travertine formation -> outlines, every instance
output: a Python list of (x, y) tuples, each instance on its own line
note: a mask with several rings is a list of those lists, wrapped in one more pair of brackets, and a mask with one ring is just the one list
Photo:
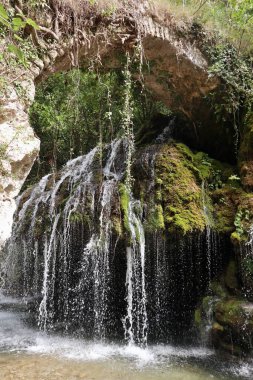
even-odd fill
[[(197, 42), (192, 40), (189, 25), (179, 25), (167, 14), (160, 15), (144, 2), (120, 2), (117, 9), (108, 15), (104, 9), (95, 9), (88, 3), (82, 2), (82, 8), (74, 7), (72, 3), (67, 1), (51, 1), (51, 8), (31, 9), (23, 6), (22, 1), (5, 2), (6, 6), (14, 7), (14, 11), (24, 18), (31, 17), (42, 27), (37, 31), (32, 29), (27, 31), (38, 51), (37, 57), (30, 58), (30, 69), (6, 64), (1, 71), (6, 80), (0, 95), (1, 112), (0, 117), (0, 167), (1, 171), (0, 190), (0, 245), (10, 235), (12, 215), (16, 205), (14, 199), (18, 194), (28, 174), (39, 151), (39, 143), (30, 126), (27, 111), (34, 97), (34, 82), (43, 80), (52, 73), (70, 69), (75, 66), (89, 67), (102, 66), (109, 69), (122, 65), (121, 57), (128, 51), (132, 54), (138, 54), (150, 62), (149, 69), (142, 73), (145, 84), (153, 92), (154, 96), (173, 109), (181, 111), (196, 125), (201, 125), (201, 118), (207, 119), (209, 111), (204, 102), (204, 97), (218, 86), (218, 78), (209, 78), (207, 73), (208, 63)], [(1, 49), (2, 52), (7, 41), (2, 40)], [(140, 79), (140, 74), (137, 69), (136, 77)], [(199, 113), (200, 106), (203, 112)]]

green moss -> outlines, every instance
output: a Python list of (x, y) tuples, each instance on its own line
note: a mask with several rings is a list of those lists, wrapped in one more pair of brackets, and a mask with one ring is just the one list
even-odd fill
[(210, 310), (210, 308), (213, 302), (213, 296), (207, 296), (203, 298), (202, 304), (202, 308), (206, 315), (207, 314), (208, 314)]
[(241, 306), (242, 305), (242, 301), (237, 299), (229, 299), (231, 300), (223, 301), (219, 301), (216, 305), (215, 315), (218, 322), (222, 324), (233, 326), (239, 325), (243, 323), (244, 319), (244, 314), (243, 310)]
[(220, 282), (216, 281), (214, 281), (212, 282), (210, 287), (212, 291), (214, 294), (215, 295), (221, 298), (225, 298), (227, 297), (227, 293), (226, 291)]
[(201, 188), (204, 181), (205, 185), (205, 204), (209, 211), (209, 218), (212, 222), (212, 226), (218, 231), (224, 233), (232, 233), (234, 230), (234, 221), (240, 197), (246, 195), (240, 187), (240, 181), (236, 180), (236, 187), (232, 178), (236, 177), (236, 170), (230, 165), (220, 162), (209, 157), (206, 153), (200, 152), (193, 152), (185, 144), (173, 142), (162, 147), (156, 159), (156, 201), (162, 204), (165, 224), (169, 231), (174, 232), (175, 230), (184, 233), (195, 230), (204, 230), (206, 223), (206, 219), (203, 210), (203, 193)]
[(217, 322), (213, 323), (212, 328), (212, 329), (216, 331), (223, 332), (224, 331), (224, 327), (218, 323)]
[(151, 231), (164, 230), (165, 228), (164, 217), (163, 213), (163, 209), (161, 205), (159, 204), (156, 205), (151, 209), (151, 213), (150, 211), (145, 227), (145, 228), (147, 231)]
[(123, 211), (123, 216), (124, 226), (127, 231), (130, 231), (128, 214), (130, 198), (129, 192), (125, 184), (121, 183), (119, 185), (120, 200), (121, 208)]
[(225, 275), (225, 282), (226, 286), (230, 289), (238, 289), (239, 285), (238, 283), (237, 268), (235, 260), (231, 259), (226, 270)]
[(231, 234), (231, 241), (236, 245), (241, 243), (241, 239), (242, 240), (240, 235), (235, 231)]
[(122, 222), (120, 217), (116, 216), (112, 216), (112, 225), (115, 232), (117, 236), (121, 236), (122, 234)]
[(70, 215), (69, 219), (70, 223), (82, 223), (90, 225), (91, 224), (91, 220), (89, 215), (83, 212), (75, 211), (73, 212), (71, 212)]
[[(171, 141), (169, 143), (159, 146), (156, 152), (155, 167), (155, 186), (151, 204), (149, 200), (150, 194), (146, 193), (146, 186), (138, 185), (142, 190), (142, 198), (144, 202), (148, 204), (148, 210), (147, 223), (147, 228), (154, 229), (164, 228), (171, 233), (177, 233), (186, 234), (193, 231), (203, 231), (207, 222), (217, 231), (229, 235), (239, 228), (235, 226), (238, 210), (245, 210), (241, 219), (243, 231), (248, 231), (250, 225), (253, 221), (253, 195), (246, 193), (243, 189), (235, 167), (218, 161), (209, 157), (206, 153), (200, 152), (194, 152), (184, 144)], [(208, 212), (208, 219), (204, 211), (203, 201)], [(250, 211), (246, 219), (246, 209)], [(203, 182), (205, 186), (205, 191), (203, 196)]]
[(184, 234), (190, 231), (197, 230), (203, 230), (205, 226), (205, 221), (202, 208), (201, 193), (201, 188), (197, 183), (195, 175), (196, 171), (192, 162), (193, 158), (193, 154), (190, 149), (183, 144), (179, 144), (172, 143), (163, 146), (156, 158), (156, 200), (162, 204), (164, 223), (170, 232), (180, 231)]
[(236, 211), (236, 203), (235, 205), (233, 194), (231, 194), (231, 190), (226, 188), (222, 188), (224, 189), (219, 189), (214, 191), (211, 196), (213, 202), (215, 222), (215, 226), (218, 231), (224, 233), (231, 233), (234, 229), (234, 219)]
[(212, 192), (211, 196), (213, 204), (215, 221), (217, 230), (224, 233), (233, 233), (236, 229), (236, 233), (231, 237), (234, 242), (243, 240), (247, 239), (247, 231), (253, 221), (253, 211), (252, 194), (248, 194), (241, 188), (236, 188), (227, 184), (221, 189), (218, 189)]
[(194, 317), (194, 321), (197, 327), (200, 327), (201, 325), (202, 320), (201, 315), (201, 311), (199, 308), (195, 310)]

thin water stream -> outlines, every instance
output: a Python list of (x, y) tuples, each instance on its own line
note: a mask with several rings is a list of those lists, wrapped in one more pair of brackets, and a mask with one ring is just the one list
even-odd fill
[(69, 380), (143, 380), (169, 380), (193, 380), (252, 379), (253, 373), (253, 365), (249, 363), (219, 361), (213, 351), (200, 347), (191, 347), (185, 348), (168, 345), (157, 345), (144, 348), (133, 345), (126, 345), (97, 341), (89, 341), (71, 337), (49, 334), (27, 326), (26, 320), (29, 316), (24, 310), (24, 306), (14, 299), (7, 298), (0, 294), (0, 380), (56, 380), (60, 379)]

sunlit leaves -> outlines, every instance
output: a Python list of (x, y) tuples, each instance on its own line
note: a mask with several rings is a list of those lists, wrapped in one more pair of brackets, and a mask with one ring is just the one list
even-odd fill
[(228, 0), (228, 6), (231, 12), (231, 14), (230, 12), (231, 20), (235, 22), (236, 24), (242, 28), (249, 26), (249, 24), (253, 25), (253, 0)]
[(0, 23), (1, 23), (6, 26), (8, 27), (12, 26), (11, 25), (9, 21), (9, 17), (8, 14), (2, 4), (0, 4)]
[(30, 25), (31, 26), (36, 30), (39, 30), (40, 29), (36, 22), (33, 20), (29, 18), (26, 19), (26, 24)]
[(15, 45), (13, 44), (9, 44), (8, 46), (8, 50), (9, 52), (14, 54), (18, 59), (21, 63), (25, 64), (25, 57), (21, 49)]
[(11, 41), (11, 43), (7, 45), (7, 51), (12, 54), (17, 58), (18, 62), (22, 64), (23, 66), (27, 66), (27, 60), (25, 54), (22, 50), (22, 46), (23, 40), (21, 31), (28, 25), (36, 30), (39, 30), (39, 27), (35, 21), (30, 18), (26, 18), (24, 15), (17, 13), (14, 18), (9, 14), (2, 4), (0, 4), (0, 24), (4, 25), (7, 29), (9, 33), (9, 38)]

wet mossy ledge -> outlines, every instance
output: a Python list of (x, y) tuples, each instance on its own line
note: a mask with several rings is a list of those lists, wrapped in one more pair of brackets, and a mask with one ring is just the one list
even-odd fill
[(220, 279), (220, 282), (214, 282), (211, 286), (209, 294), (203, 298), (200, 306), (195, 310), (195, 324), (206, 344), (224, 352), (237, 356), (247, 356), (252, 354), (253, 322), (253, 304), (243, 297), (242, 293), (235, 294), (239, 291), (234, 288), (234, 293), (228, 290), (227, 283)]
[[(183, 143), (172, 140), (163, 144), (151, 144), (140, 148), (136, 151), (133, 164), (133, 193), (136, 199), (140, 200), (143, 209), (144, 227), (147, 232), (166, 231), (171, 234), (183, 235), (194, 232), (203, 232), (207, 226), (218, 233), (230, 236), (232, 242), (236, 247), (247, 242), (249, 229), (253, 221), (253, 193), (247, 192), (244, 189), (236, 167), (216, 160), (203, 152), (193, 151)], [(118, 192), (115, 201), (118, 209), (113, 218), (113, 225), (116, 233), (120, 235), (129, 230), (128, 212), (130, 195), (123, 179), (118, 182)], [(70, 218), (70, 223), (77, 223), (84, 220), (89, 221), (93, 220), (93, 216), (89, 214), (90, 203), (93, 201), (87, 197), (85, 209), (76, 210)], [(56, 207), (61, 211), (71, 195), (69, 190), (67, 181), (63, 181), (56, 197)], [(103, 177), (98, 156), (94, 173), (94, 180), (98, 189)], [(47, 191), (54, 186), (55, 182), (60, 177), (60, 173), (50, 175), (47, 185)], [(18, 211), (27, 200), (34, 187), (30, 187), (23, 194), (20, 202)], [(29, 207), (33, 207), (32, 201)]]
[[(141, 148), (137, 155), (134, 166), (135, 180), (135, 192), (142, 202), (147, 204), (147, 218), (146, 223), (147, 229), (164, 229), (171, 233), (187, 234), (193, 232), (203, 232), (207, 226), (219, 233), (229, 235), (233, 243), (238, 244), (248, 241), (248, 231), (253, 220), (253, 194), (245, 191), (243, 187), (236, 167), (213, 159), (204, 152), (193, 151), (184, 144), (174, 141), (168, 143), (153, 145)], [(142, 154), (145, 158), (147, 154), (153, 155), (153, 169), (143, 167)], [(146, 173), (152, 169), (154, 173), (154, 183), (150, 183), (150, 176)]]
[(239, 250), (235, 249), (234, 254), (231, 252), (226, 265), (222, 273), (210, 283), (209, 289), (207, 289), (206, 294), (200, 301), (199, 305), (194, 314), (195, 325), (205, 343), (221, 351), (240, 357), (252, 355), (253, 323), (253, 285), (252, 281), (253, 275), (253, 267), (250, 261), (249, 251), (246, 246), (241, 244)]

